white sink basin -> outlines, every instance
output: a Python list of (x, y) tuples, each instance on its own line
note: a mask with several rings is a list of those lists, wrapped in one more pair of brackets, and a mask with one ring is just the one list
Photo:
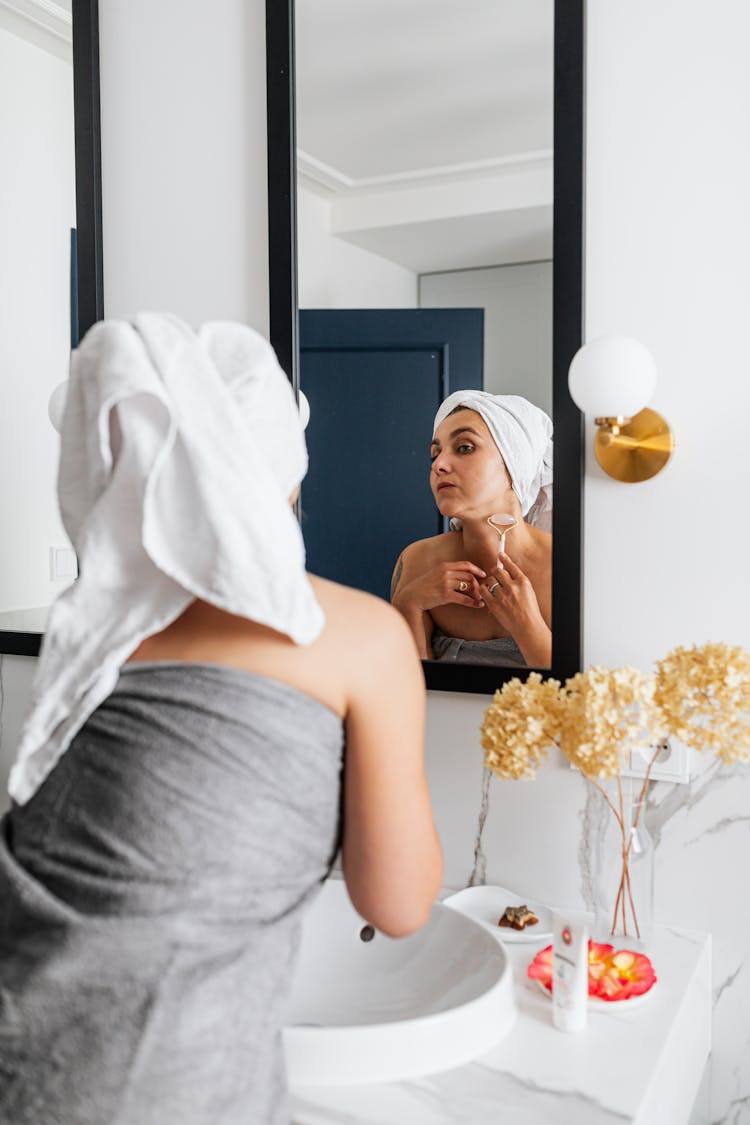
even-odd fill
[(511, 968), (501, 944), (477, 922), (444, 905), (436, 904), (424, 929), (408, 937), (395, 940), (376, 932), (370, 942), (361, 939), (364, 922), (351, 905), (343, 880), (329, 879), (305, 920), (299, 961), (288, 1006), (284, 1036), (289, 1084), (295, 1086), (364, 1083), (405, 1079), (458, 1066), (489, 1050), (508, 1032), (516, 1016)]

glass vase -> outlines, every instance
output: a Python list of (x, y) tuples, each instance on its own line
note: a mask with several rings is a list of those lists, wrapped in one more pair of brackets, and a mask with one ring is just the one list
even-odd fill
[(592, 936), (595, 940), (643, 951), (649, 944), (653, 926), (654, 878), (654, 844), (648, 829), (645, 788), (641, 779), (625, 779), (615, 778), (596, 782), (598, 810), (592, 841), (593, 852), (592, 873), (594, 905), (594, 927)]

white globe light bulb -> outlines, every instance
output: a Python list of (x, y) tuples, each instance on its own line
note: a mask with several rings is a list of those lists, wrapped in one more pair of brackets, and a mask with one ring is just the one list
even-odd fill
[(631, 418), (639, 412), (652, 397), (656, 382), (656, 365), (652, 355), (640, 341), (628, 336), (604, 336), (585, 344), (575, 355), (570, 365), (568, 382), (571, 396), (579, 408), (587, 415), (594, 417), (620, 417)]
[(310, 409), (309, 402), (303, 391), (299, 390), (298, 406), (303, 429), (306, 429), (310, 418)]
[(52, 392), (48, 404), (48, 417), (54, 429), (59, 433), (61, 432), (62, 422), (67, 394), (68, 386), (68, 380), (57, 385)]

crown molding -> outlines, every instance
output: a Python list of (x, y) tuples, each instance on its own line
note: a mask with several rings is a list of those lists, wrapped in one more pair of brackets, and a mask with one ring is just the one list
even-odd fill
[(67, 45), (72, 45), (72, 14), (64, 5), (53, 0), (0, 0), (0, 13), (5, 10), (9, 12), (18, 20), (24, 21), (32, 26), (34, 30), (41, 29)]
[(353, 178), (299, 149), (297, 153), (297, 175), (311, 187), (324, 190), (326, 194), (363, 194), (378, 190), (399, 190), (440, 185), (506, 175), (513, 177), (533, 172), (552, 172), (553, 150), (538, 150), (509, 156), (443, 166), (431, 167), (381, 176)]
[(296, 155), (297, 176), (310, 186), (326, 189), (327, 193), (334, 194), (351, 190), (356, 182), (333, 167), (298, 149)]

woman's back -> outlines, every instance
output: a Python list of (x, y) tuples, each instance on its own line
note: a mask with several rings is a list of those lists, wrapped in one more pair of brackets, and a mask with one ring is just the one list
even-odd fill
[[(163, 662), (126, 665), (112, 694), (91, 716), (47, 779), (26, 805), (12, 809), (5, 828), (12, 847), (0, 854), (0, 874), (24, 892), (19, 902), (9, 893), (0, 935), (4, 956), (0, 976), (7, 995), (15, 995), (15, 1029), (3, 1034), (3, 1063), (15, 1077), (0, 1095), (1, 1125), (52, 1125), (62, 1119), (84, 1125), (198, 1125), (285, 1121), (283, 1054), (279, 1035), (303, 911), (328, 873), (339, 844), (339, 786), (342, 762), (342, 720), (325, 705), (280, 681), (223, 665)], [(34, 1079), (31, 1099), (23, 1078)]]
[[(16, 997), (16, 1030), (4, 1039), (4, 1060), (15, 1080), (0, 1093), (0, 1125), (54, 1125), (60, 1108), (80, 1125), (203, 1125), (286, 1121), (280, 1028), (304, 909), (329, 871), (343, 833), (343, 869), (354, 904), (370, 922), (396, 935), (423, 923), (440, 879), (440, 860), (421, 763), (422, 673), (409, 632), (396, 611), (372, 597), (313, 579), (327, 625), (311, 646), (297, 646), (269, 629), (196, 602), (175, 623), (137, 648), (108, 698), (93, 712), (33, 798), (7, 817), (7, 848), (0, 848), (0, 880), (12, 889), (0, 930), (0, 947), (15, 951), (1, 961), (0, 984)], [(57, 961), (65, 974), (55, 983)]]
[(235, 616), (201, 600), (194, 601), (177, 620), (159, 633), (143, 641), (129, 658), (129, 662), (172, 660), (223, 664), (277, 679), (315, 698), (344, 719), (357, 678), (355, 666), (371, 659), (369, 650), (377, 648), (377, 632), (394, 613), (386, 604), (373, 597), (315, 576), (310, 576), (311, 585), (326, 618), (325, 627), (311, 645), (297, 645), (288, 637), (255, 621)]
[(442, 869), (441, 850), (433, 822), (423, 763), (425, 693), (423, 675), (411, 633), (398, 612), (380, 599), (311, 575), (311, 585), (327, 619), (321, 634), (311, 645), (296, 645), (285, 636), (252, 621), (233, 616), (197, 600), (171, 626), (143, 642), (130, 656), (131, 667), (142, 661), (183, 661), (227, 665), (281, 682), (324, 705), (343, 720), (346, 744), (343, 802), (342, 866), (353, 905), (376, 927), (395, 936), (413, 931), (424, 923), (439, 885)]

